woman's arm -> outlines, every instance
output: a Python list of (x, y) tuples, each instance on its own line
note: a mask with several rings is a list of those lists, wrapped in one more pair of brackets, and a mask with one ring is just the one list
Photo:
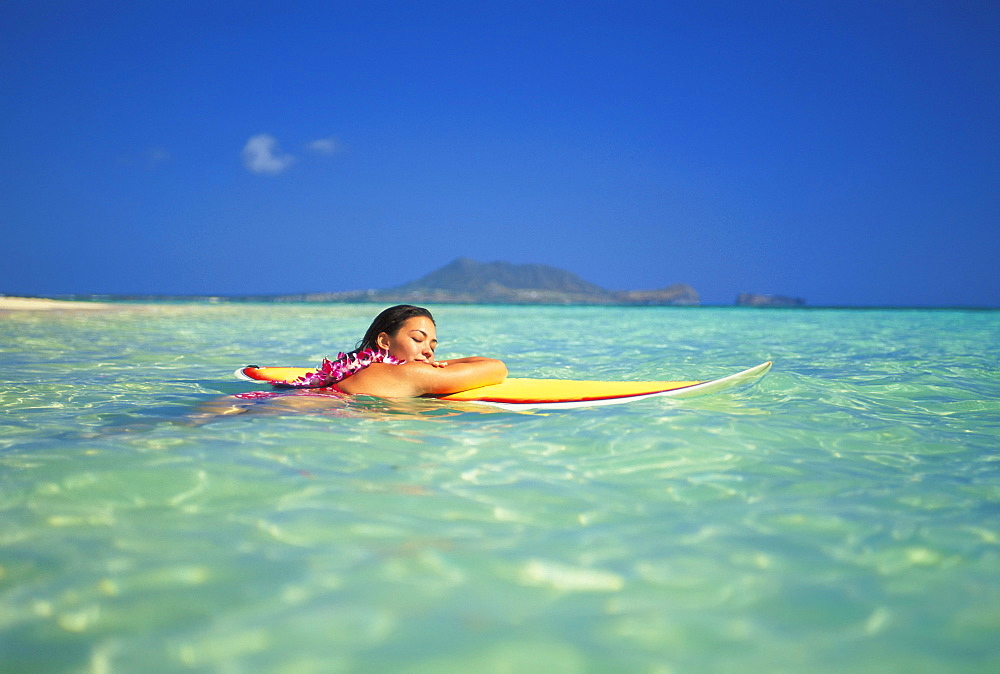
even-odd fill
[(508, 371), (503, 361), (482, 357), (471, 357), (433, 363), (421, 362), (410, 362), (399, 365), (375, 364), (341, 381), (338, 385), (340, 389), (349, 394), (364, 394), (382, 397), (413, 397), (425, 395), (443, 395), (503, 382)]
[(445, 367), (453, 364), (492, 361), (496, 359), (477, 356), (467, 357), (437, 361), (432, 361), (431, 364), (436, 367)]

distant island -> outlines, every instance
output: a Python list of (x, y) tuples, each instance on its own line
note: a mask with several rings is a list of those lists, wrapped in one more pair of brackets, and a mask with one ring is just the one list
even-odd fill
[(564, 305), (623, 305), (696, 306), (700, 304), (700, 295), (688, 284), (674, 284), (661, 289), (616, 291), (605, 289), (584, 280), (571, 272), (540, 264), (514, 264), (506, 262), (482, 262), (462, 257), (415, 281), (388, 289), (285, 295), (268, 299), (289, 301), (476, 304), (480, 303)]
[[(224, 296), (176, 295), (68, 295), (51, 296), (63, 300), (110, 301), (145, 301), (284, 302), (369, 303), (395, 304), (406, 303), (556, 305), (665, 306), (701, 306), (700, 294), (688, 284), (677, 283), (659, 289), (639, 290), (608, 290), (584, 280), (572, 272), (541, 264), (515, 264), (499, 261), (486, 263), (461, 257), (419, 279), (393, 288), (293, 294)], [(805, 300), (795, 297), (741, 293), (734, 304), (745, 307), (804, 307)], [(29, 306), (24, 299), (7, 298), (0, 292), (0, 310), (37, 307), (37, 303)]]
[(742, 293), (737, 296), (736, 306), (753, 307), (788, 308), (805, 306), (806, 301), (801, 298), (776, 295), (767, 295), (748, 293)]

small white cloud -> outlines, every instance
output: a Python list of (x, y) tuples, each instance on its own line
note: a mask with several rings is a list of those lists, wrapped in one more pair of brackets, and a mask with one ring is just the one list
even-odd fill
[(254, 173), (275, 175), (281, 173), (290, 167), (296, 159), (291, 155), (280, 153), (276, 139), (268, 134), (259, 134), (249, 138), (242, 151), (242, 159), (247, 169)]
[(312, 141), (306, 146), (308, 150), (317, 154), (326, 155), (331, 155), (341, 151), (341, 146), (337, 139), (333, 137), (328, 137)]
[(118, 156), (117, 163), (122, 166), (133, 168), (137, 168), (154, 169), (158, 166), (171, 160), (172, 156), (171, 152), (163, 147), (156, 146), (149, 147), (144, 150)]
[(154, 166), (169, 161), (172, 157), (171, 153), (166, 148), (160, 147), (150, 147), (145, 153), (145, 158), (149, 166)]

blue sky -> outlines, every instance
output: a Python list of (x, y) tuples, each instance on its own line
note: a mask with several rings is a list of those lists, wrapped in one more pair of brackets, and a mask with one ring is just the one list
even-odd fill
[(708, 303), (730, 304), (739, 291), (796, 295), (815, 305), (1000, 305), (1000, 5), (994, 2), (782, 1), (712, 2), (552, 1), (102, 2), (6, 0), (0, 7), (0, 219), (5, 252), (0, 270), (0, 294), (114, 293), (239, 294), (386, 288), (414, 279), (458, 257), (560, 266), (608, 289), (645, 289), (690, 282)]

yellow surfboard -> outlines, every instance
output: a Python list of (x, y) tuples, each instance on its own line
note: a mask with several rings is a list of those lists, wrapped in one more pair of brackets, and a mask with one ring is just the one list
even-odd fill
[[(756, 381), (767, 373), (773, 363), (769, 361), (721, 379), (685, 381), (605, 381), (509, 378), (502, 383), (437, 397), (442, 400), (483, 403), (508, 409), (553, 409), (618, 404), (651, 397), (690, 397), (709, 394)], [(314, 370), (310, 368), (247, 366), (236, 371), (236, 377), (257, 382), (281, 383), (291, 381)]]

